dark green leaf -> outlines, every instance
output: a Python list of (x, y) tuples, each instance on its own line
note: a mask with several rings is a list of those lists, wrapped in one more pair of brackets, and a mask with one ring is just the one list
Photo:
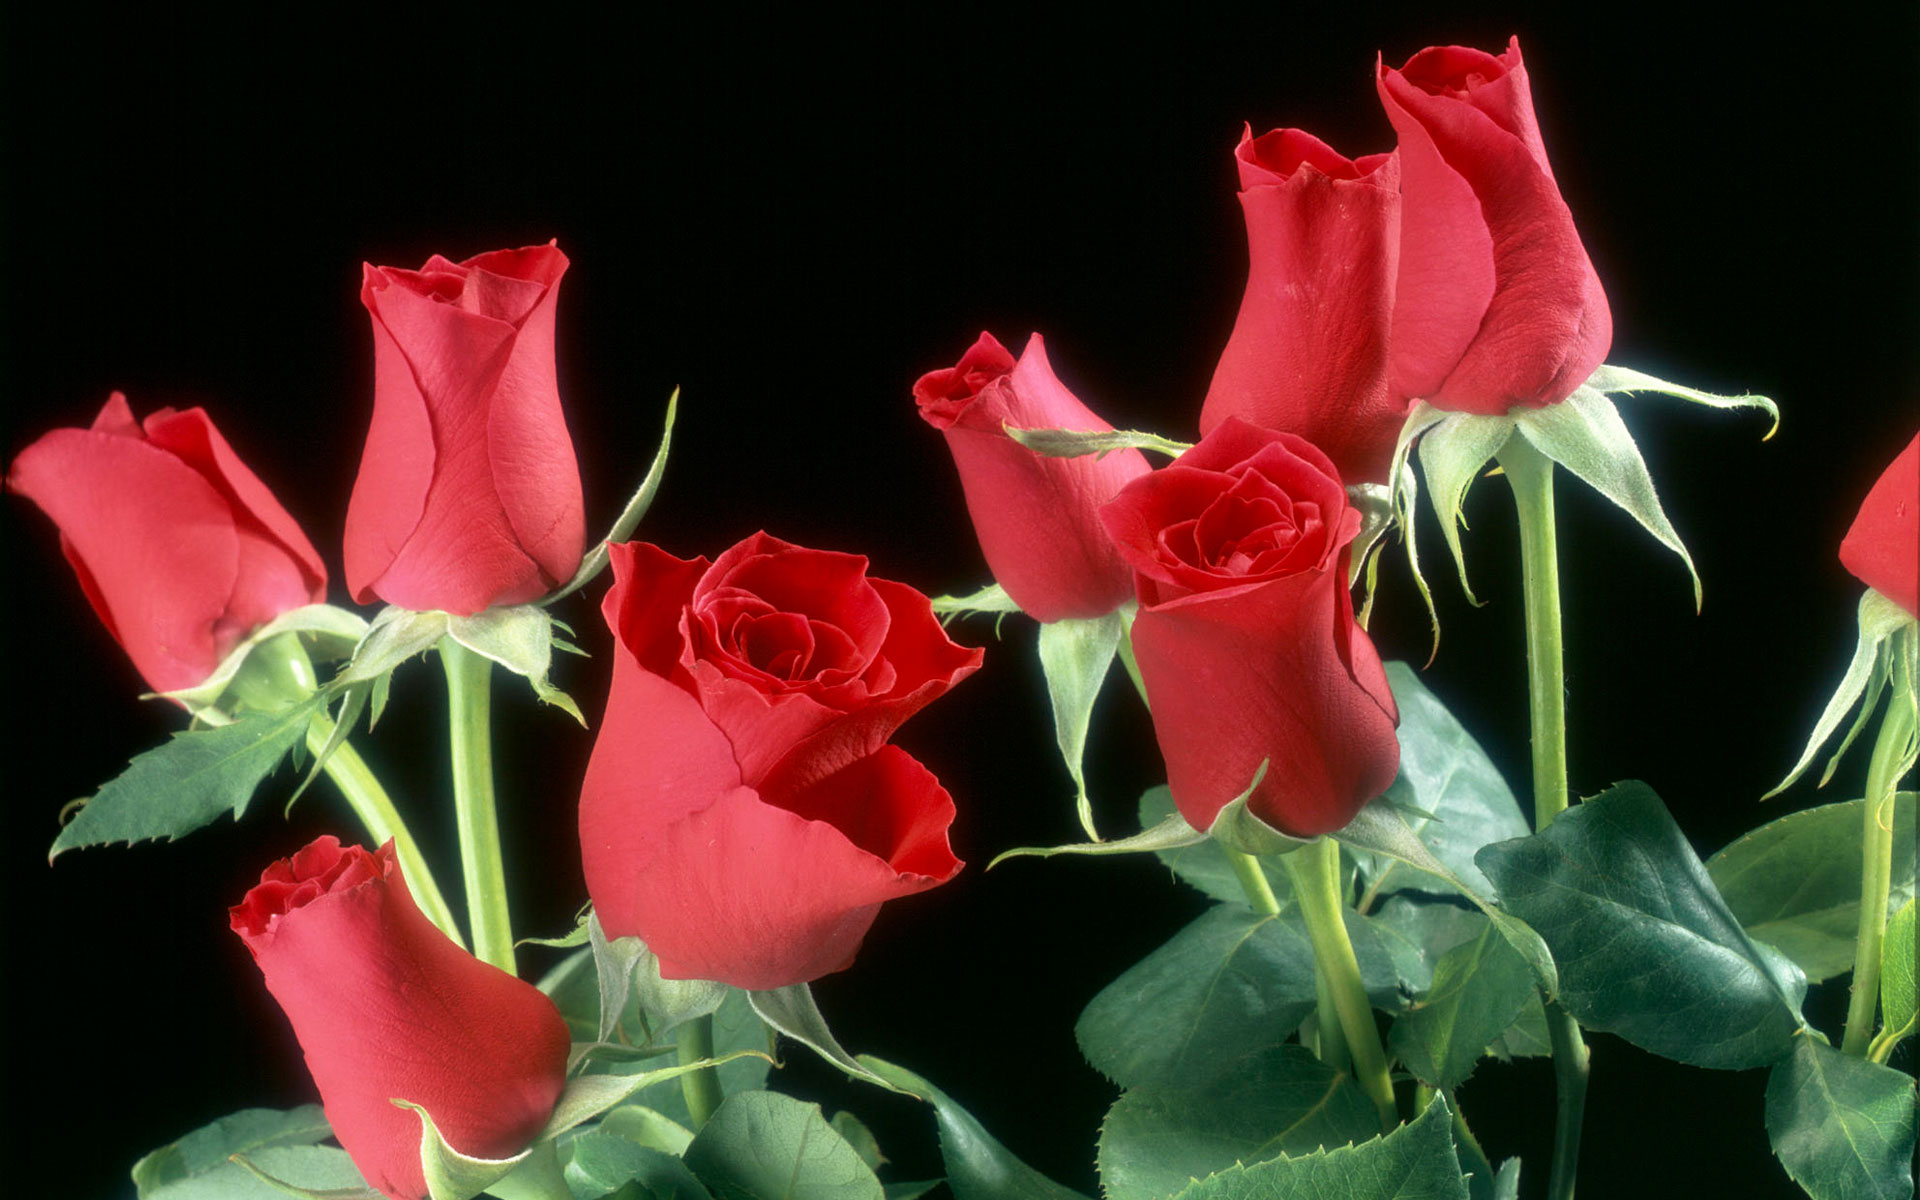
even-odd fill
[(603, 1127), (582, 1134), (568, 1142), (568, 1161), (563, 1173), (567, 1182), (579, 1195), (596, 1196), (635, 1181), (639, 1185), (636, 1195), (647, 1200), (711, 1200), (711, 1195), (679, 1157), (641, 1145)]
[[(1488, 896), (1494, 890), (1472, 860), (1481, 846), (1526, 835), (1531, 830), (1510, 788), (1479, 744), (1404, 662), (1386, 663), (1387, 676), (1400, 712), (1400, 769), (1385, 798), (1396, 805), (1417, 837), (1476, 894)], [(1358, 855), (1364, 881), (1381, 892), (1409, 889), (1435, 891), (1447, 888), (1440, 879), (1374, 855)]]
[[(723, 1057), (742, 1050), (765, 1053), (770, 1050), (769, 1031), (749, 1004), (745, 993), (730, 989), (726, 998), (713, 1014), (715, 1057)], [(681, 1083), (676, 1079), (647, 1086), (633, 1096), (634, 1102), (650, 1107), (681, 1125), (690, 1127), (694, 1124), (686, 1106)], [(763, 1087), (770, 1068), (768, 1060), (757, 1057), (742, 1057), (723, 1064), (716, 1069), (724, 1093), (730, 1095)], [(630, 1066), (622, 1064), (609, 1069), (622, 1073), (646, 1069), (649, 1064), (637, 1063)]]
[(143, 1157), (132, 1169), (132, 1179), (142, 1200), (162, 1188), (215, 1173), (244, 1178), (246, 1187), (254, 1184), (252, 1177), (228, 1164), (233, 1153), (255, 1154), (266, 1149), (290, 1146), (312, 1146), (332, 1135), (319, 1105), (306, 1105), (292, 1110), (246, 1109), (216, 1120)]
[(1905, 1200), (1913, 1195), (1912, 1161), (1915, 1148), (1915, 1092), (1913, 1079), (1895, 1070), (1843, 1054), (1810, 1036), (1797, 1037), (1792, 1055), (1774, 1066), (1766, 1091), (1766, 1125), (1775, 1152), (1789, 1173), (1815, 1200)]
[(1881, 997), (1884, 1035), (1896, 1038), (1913, 1027), (1916, 1020), (1916, 926), (1915, 903), (1910, 899), (1890, 920), (1885, 931), (1882, 954)]
[(934, 1105), (939, 1128), (941, 1152), (948, 1174), (947, 1182), (956, 1200), (1087, 1200), (1081, 1194), (1060, 1186), (1016, 1158), (959, 1105), (925, 1079), (908, 1070), (870, 1056), (861, 1056), (860, 1063), (898, 1088)]
[[(1247, 897), (1220, 844), (1202, 834), (1199, 839), (1167, 848), (1156, 848), (1155, 853), (1179, 878), (1217, 900), (1244, 905)], [(1139, 815), (1142, 831), (1150, 831), (1165, 825), (1170, 818), (1178, 815), (1167, 786), (1161, 785), (1143, 792), (1139, 802)], [(1277, 858), (1257, 859), (1275, 896), (1283, 902), (1290, 894), (1291, 880)]]
[(854, 1149), (828, 1125), (818, 1106), (765, 1090), (730, 1094), (696, 1135), (685, 1155), (685, 1162), (720, 1200), (884, 1200), (881, 1184)]
[(1157, 1200), (1182, 1189), (1188, 1182), (1234, 1165), (1364, 1141), (1379, 1134), (1379, 1118), (1373, 1106), (1344, 1072), (1335, 1072), (1298, 1044), (1287, 1044), (1242, 1057), (1201, 1085), (1156, 1085), (1128, 1090), (1111, 1109), (1101, 1131), (1098, 1160), (1103, 1192), (1108, 1200)]
[(1409, 1011), (1394, 1022), (1390, 1035), (1390, 1049), (1417, 1079), (1439, 1089), (1451, 1091), (1469, 1076), (1487, 1047), (1514, 1022), (1528, 998), (1537, 995), (1528, 965), (1488, 922), (1477, 937), (1446, 952), (1435, 969), (1430, 991)]
[(1353, 1146), (1313, 1152), (1299, 1157), (1283, 1156), (1244, 1166), (1234, 1166), (1197, 1181), (1175, 1194), (1175, 1200), (1469, 1200), (1468, 1185), (1455, 1157), (1451, 1131), (1451, 1111), (1445, 1099), (1436, 1099), (1418, 1118), (1392, 1132)]
[(887, 1161), (872, 1131), (851, 1111), (843, 1110), (833, 1114), (829, 1122), (830, 1126), (853, 1147), (867, 1165), (876, 1172)]
[(1484, 848), (1477, 861), (1502, 894), (1503, 905), (1533, 926), (1553, 949), (1565, 1007), (1589, 1027), (1617, 1034), (1645, 1050), (1694, 1065), (1732, 1070), (1769, 1064), (1791, 1051), (1804, 985), (1791, 965), (1760, 950), (1728, 911), (1682, 833), (1651, 788), (1629, 781), (1565, 812), (1540, 834)]
[(1490, 924), (1479, 911), (1446, 899), (1423, 896), (1419, 893), (1401, 893), (1390, 896), (1369, 917), (1369, 924), (1393, 958), (1404, 986), (1415, 996), (1431, 988), (1434, 968), (1447, 951), (1474, 938)]
[(1528, 999), (1515, 1020), (1503, 1033), (1488, 1045), (1488, 1054), (1502, 1060), (1525, 1057), (1544, 1057), (1552, 1054), (1551, 1035), (1547, 1026), (1543, 1003), (1537, 992)]
[[(1795, 962), (1812, 982), (1820, 982), (1852, 968), (1861, 888), (1861, 843), (1865, 801), (1852, 799), (1782, 816), (1739, 838), (1706, 861), (1708, 874), (1733, 914), (1754, 938), (1775, 948)], [(1891, 910), (1913, 897), (1915, 884), (1915, 793), (1904, 792), (1897, 795), (1894, 822)]]
[(128, 768), (79, 809), (54, 841), (49, 858), (78, 847), (165, 838), (170, 841), (203, 827), (225, 813), (242, 817), (257, 787), (304, 737), (320, 702), (318, 697), (281, 711), (256, 713), (227, 725), (175, 733), (168, 742), (133, 759)]
[(1292, 923), (1224, 905), (1202, 915), (1094, 997), (1081, 1014), (1074, 1033), (1088, 1062), (1122, 1087), (1189, 1083), (1239, 1055), (1280, 1045), (1315, 1007), (1312, 949), (1305, 935)]

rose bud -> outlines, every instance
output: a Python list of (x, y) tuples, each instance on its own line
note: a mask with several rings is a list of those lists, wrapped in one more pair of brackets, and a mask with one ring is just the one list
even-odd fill
[(1838, 557), (1847, 570), (1873, 589), (1899, 605), (1910, 615), (1920, 616), (1920, 434), (1916, 436), (1892, 462), (1870, 490), (1842, 542)]
[(1052, 372), (1041, 337), (1034, 333), (1018, 362), (991, 334), (983, 333), (956, 366), (926, 373), (912, 389), (922, 418), (943, 432), (960, 474), (968, 508), (983, 554), (995, 579), (1022, 610), (1042, 622), (1103, 616), (1120, 606), (1130, 594), (1130, 574), (1105, 537), (1096, 513), (1125, 483), (1149, 472), (1145, 457), (1136, 449), (1072, 458), (1044, 457), (1008, 437), (1002, 427), (1106, 431), (1114, 429), (1074, 396)]
[(346, 516), (344, 558), (348, 586), (359, 604), (380, 600), (416, 611), (442, 610), (459, 615), (534, 600), (569, 579), (580, 563), (586, 538), (581, 485), (558, 394), (554, 361), (554, 306), (568, 260), (555, 246), (489, 252), (457, 264), (435, 255), (418, 271), (365, 265), (361, 301), (371, 315), (375, 350), (375, 410)]
[(1231, 335), (1215, 371), (1199, 422), (1204, 435), (1230, 416), (1304, 437), (1324, 450), (1347, 482), (1385, 482), (1407, 405), (1387, 388), (1388, 339), (1399, 253), (1400, 169), (1394, 154), (1380, 154), (1349, 160), (1304, 131), (1281, 128), (1255, 139), (1248, 128), (1236, 151), (1250, 262), (1245, 294)]
[(1361, 523), (1327, 457), (1299, 436), (1257, 428), (1231, 416), (1175, 462), (1130, 485), (1102, 511), (1106, 526), (1134, 571), (1140, 609), (1131, 635), (1175, 805), (1191, 825), (1208, 830), (1221, 809), (1249, 788), (1264, 760), (1268, 769), (1247, 802), (1250, 812), (1284, 833), (1304, 838), (1338, 829), (1391, 784), (1398, 766), (1397, 709), (1375, 647), (1354, 620), (1347, 583), (1349, 546)]
[(123, 394), (114, 392), (88, 429), (58, 428), (21, 451), (8, 473), (7, 486), (40, 506), (61, 530), (61, 546), (94, 610), (150, 686), (161, 693), (190, 688), (204, 681), (240, 641), (285, 611), (324, 601), (327, 577), (322, 560), (289, 514), (238, 457), (201, 409), (160, 409), (137, 424)]
[(1403, 195), (1399, 268), (1390, 344), (1389, 386), (1402, 398), (1425, 400), (1443, 410), (1492, 415), (1555, 403), (1570, 395), (1604, 359), (1613, 333), (1608, 303), (1547, 162), (1516, 38), (1500, 56), (1462, 47), (1434, 47), (1419, 52), (1400, 70), (1377, 67), (1377, 89), (1398, 136)]
[(421, 1159), (422, 1119), (392, 1101), (400, 1099), (425, 1108), (447, 1145), (468, 1156), (505, 1159), (525, 1148), (546, 1124), (563, 1089), (569, 1046), (568, 1027), (550, 1000), (540, 990), (466, 953), (432, 925), (415, 906), (389, 842), (373, 854), (324, 835), (290, 858), (274, 863), (230, 915), (231, 927), (244, 941), (297, 1036), (332, 1130), (369, 1184), (397, 1200), (420, 1200), (428, 1195)]
[(617, 642), (611, 692), (583, 784), (579, 816), (585, 878), (599, 918), (609, 937), (639, 936), (658, 957), (663, 977), (716, 980), (744, 988), (771, 989), (814, 979), (849, 966), (881, 903), (944, 883), (962, 866), (947, 845), (954, 802), (926, 769), (886, 741), (901, 723), (978, 667), (982, 653), (949, 642), (924, 596), (906, 585), (867, 576), (864, 557), (799, 548), (761, 533), (735, 546), (715, 560), (680, 560), (647, 543), (611, 546), (615, 582), (602, 607)]

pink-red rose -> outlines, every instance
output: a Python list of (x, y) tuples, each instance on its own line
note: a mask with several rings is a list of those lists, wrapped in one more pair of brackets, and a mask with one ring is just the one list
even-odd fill
[(562, 414), (554, 366), (554, 312), (559, 282), (569, 262), (555, 246), (489, 252), (457, 264), (435, 255), (418, 271), (365, 266), (361, 300), (372, 317), (375, 349), (374, 414), (346, 516), (344, 556), (347, 584), (359, 604), (378, 599), (415, 611), (441, 610), (461, 615), (534, 600), (570, 578), (581, 560), (585, 539), (582, 493), (574, 453)]
[(1250, 261), (1248, 280), (1236, 323), (1213, 377), (1199, 423), (1204, 435), (1230, 416), (1304, 437), (1324, 450), (1347, 482), (1386, 481), (1407, 401), (1388, 389), (1388, 345), (1400, 248), (1400, 172), (1396, 156), (1382, 153), (1350, 161), (1313, 136), (1297, 129), (1279, 129), (1255, 139), (1248, 128), (1236, 150)]
[(983, 333), (956, 366), (923, 374), (912, 389), (923, 419), (943, 432), (958, 469), (976, 535), (993, 576), (1022, 610), (1042, 622), (1103, 616), (1121, 605), (1130, 593), (1130, 573), (1100, 529), (1097, 510), (1128, 482), (1150, 469), (1139, 450), (1122, 450), (1099, 457), (1053, 458), (1040, 455), (1007, 437), (1003, 427), (1109, 431), (1114, 427), (1087, 408), (1053, 374), (1040, 335), (1033, 335), (1018, 362), (991, 334)]
[(1608, 303), (1547, 162), (1517, 39), (1499, 56), (1460, 46), (1423, 49), (1398, 70), (1378, 65), (1376, 87), (1399, 138), (1402, 189), (1401, 245), (1390, 351), (1389, 383), (1399, 397), (1425, 400), (1441, 409), (1489, 415), (1555, 403), (1569, 396), (1605, 358), (1612, 332)]
[(391, 1102), (398, 1098), (426, 1108), (447, 1144), (470, 1157), (503, 1158), (521, 1151), (546, 1124), (563, 1089), (569, 1048), (568, 1027), (552, 1003), (538, 989), (468, 954), (433, 926), (414, 904), (389, 843), (372, 854), (324, 835), (293, 856), (272, 865), (229, 915), (232, 929), (242, 938), (295, 1031), (333, 1131), (370, 1185), (396, 1200), (420, 1200), (428, 1195), (420, 1154), (422, 1124), (419, 1115)]
[(234, 452), (202, 410), (161, 409), (137, 424), (123, 394), (113, 393), (89, 429), (55, 429), (19, 453), (8, 474), (7, 486), (38, 504), (61, 530), (61, 545), (93, 609), (155, 691), (175, 691), (200, 684), (247, 634), (286, 611), (324, 600), (327, 576), (322, 560), (292, 518)]
[(797, 547), (761, 533), (709, 561), (678, 559), (647, 543), (611, 546), (615, 582), (602, 608), (618, 643), (611, 692), (583, 785), (579, 816), (585, 877), (600, 921), (610, 937), (637, 936), (659, 957), (662, 974), (765, 990), (807, 981), (849, 966), (881, 903), (944, 883), (961, 868), (947, 844), (953, 800), (924, 767), (886, 741), (901, 723), (978, 667), (982, 654), (947, 639), (924, 596), (904, 584), (868, 577), (864, 557)]
[(1920, 616), (1920, 434), (1916, 436), (1890, 464), (1870, 490), (1842, 542), (1838, 556), (1846, 569), (1873, 589), (1897, 603), (1911, 615)]
[(1176, 462), (1130, 485), (1102, 511), (1106, 526), (1134, 570), (1140, 608), (1131, 637), (1176, 806), (1191, 825), (1206, 830), (1229, 802), (1248, 789), (1264, 760), (1268, 769), (1247, 803), (1251, 812), (1282, 832), (1305, 837), (1336, 830), (1391, 784), (1398, 766), (1397, 709), (1374, 645), (1354, 621), (1347, 577), (1349, 546), (1360, 525), (1329, 459), (1301, 438), (1228, 418)]

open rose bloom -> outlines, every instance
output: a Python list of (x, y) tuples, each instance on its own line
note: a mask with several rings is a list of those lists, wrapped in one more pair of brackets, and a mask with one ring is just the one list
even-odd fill
[(934, 619), (927, 598), (904, 584), (868, 577), (860, 556), (806, 549), (758, 533), (713, 560), (680, 560), (647, 543), (611, 547), (615, 583), (602, 609), (618, 643), (611, 692), (582, 788), (579, 815), (584, 870), (597, 913), (609, 937), (638, 936), (659, 957), (662, 974), (765, 990), (807, 981), (848, 966), (882, 902), (937, 886), (960, 870), (946, 838), (955, 811), (951, 798), (926, 769), (886, 741), (900, 724), (978, 667), (982, 654), (952, 644)]
[(1391, 784), (1398, 766), (1397, 711), (1378, 653), (1354, 620), (1347, 580), (1348, 547), (1360, 525), (1329, 459), (1305, 440), (1228, 418), (1175, 463), (1133, 483), (1102, 511), (1107, 527), (1135, 572), (1140, 609), (1131, 635), (1176, 806), (1195, 828), (1208, 829), (1222, 808), (1250, 787), (1263, 760), (1268, 769), (1248, 801), (1248, 810), (1282, 832), (1304, 838), (1338, 829)]

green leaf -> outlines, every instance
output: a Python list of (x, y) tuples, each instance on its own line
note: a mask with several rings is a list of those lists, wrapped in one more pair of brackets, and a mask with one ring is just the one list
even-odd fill
[(1079, 1017), (1074, 1033), (1087, 1062), (1122, 1087), (1191, 1082), (1242, 1055), (1280, 1045), (1316, 1006), (1311, 945), (1296, 924), (1233, 906), (1221, 906), (1206, 912), (1096, 995)]
[[(1705, 865), (1712, 881), (1732, 913), (1752, 936), (1789, 957), (1813, 983), (1823, 981), (1852, 969), (1861, 889), (1861, 842), (1865, 800), (1854, 800), (1820, 806), (1783, 816), (1742, 836), (1711, 857)], [(1915, 891), (1915, 792), (1902, 792), (1896, 796), (1890, 909), (1912, 898)]]
[(807, 984), (801, 983), (778, 989), (747, 992), (747, 998), (753, 1009), (767, 1025), (782, 1034), (802, 1043), (851, 1077), (890, 1090), (899, 1091), (892, 1083), (870, 1071), (840, 1046), (828, 1027)]
[(560, 589), (536, 602), (541, 605), (550, 605), (585, 586), (604, 569), (608, 561), (608, 545), (626, 541), (649, 509), (659, 489), (668, 457), (680, 393), (677, 387), (668, 399), (661, 439), (647, 473), (606, 536), (586, 554), (573, 577)]
[(383, 1194), (367, 1185), (345, 1151), (327, 1146), (290, 1146), (264, 1149), (253, 1153), (235, 1153), (231, 1159), (231, 1174), (215, 1172), (150, 1193), (156, 1200), (280, 1200), (288, 1195), (304, 1200), (384, 1200)]
[(843, 1110), (833, 1114), (828, 1124), (854, 1148), (868, 1167), (876, 1171), (887, 1161), (872, 1131), (851, 1111)]
[[(1385, 856), (1445, 881), (1488, 916), (1496, 928), (1527, 962), (1539, 986), (1550, 999), (1559, 988), (1554, 960), (1542, 938), (1527, 923), (1476, 892), (1421, 841), (1397, 810), (1377, 801), (1364, 807), (1347, 826), (1331, 835), (1351, 849)], [(1483, 873), (1486, 865), (1476, 858)]]
[(941, 1152), (955, 1200), (1087, 1200), (1081, 1194), (1057, 1184), (1019, 1160), (952, 1099), (918, 1074), (871, 1056), (862, 1056), (860, 1062), (870, 1070), (888, 1079), (894, 1087), (934, 1105), (940, 1133)]
[(176, 732), (166, 743), (133, 759), (127, 769), (106, 785), (73, 816), (53, 842), (48, 861), (73, 848), (155, 839), (174, 840), (205, 826), (227, 812), (240, 819), (259, 785), (303, 738), (322, 701), (317, 697), (279, 712), (257, 712), (224, 726)]
[(608, 1111), (597, 1124), (596, 1129), (622, 1138), (637, 1145), (679, 1156), (692, 1141), (694, 1132), (654, 1109), (643, 1105), (627, 1104)]
[(1068, 458), (1092, 455), (1098, 458), (1114, 451), (1132, 448), (1153, 451), (1175, 459), (1192, 447), (1192, 443), (1180, 442), (1151, 433), (1125, 430), (1079, 431), (1050, 428), (1020, 428), (1003, 424), (1004, 431), (1015, 441), (1042, 456)]
[[(723, 1061), (717, 1072), (724, 1095), (763, 1087), (771, 1068), (769, 1031), (749, 1003), (746, 993), (730, 988), (725, 999), (713, 1015), (715, 1057)], [(677, 1078), (667, 1081), (645, 1084), (632, 1098), (689, 1129), (694, 1123), (685, 1105), (683, 1089)], [(608, 1064), (607, 1069), (619, 1076), (645, 1067), (634, 1064)]]
[(1101, 1129), (1098, 1160), (1103, 1193), (1108, 1200), (1158, 1200), (1182, 1189), (1188, 1182), (1234, 1165), (1365, 1141), (1379, 1133), (1379, 1116), (1348, 1074), (1332, 1070), (1298, 1044), (1286, 1044), (1242, 1057), (1203, 1085), (1163, 1084), (1130, 1089), (1113, 1105)]
[(551, 999), (568, 1024), (571, 1041), (578, 1043), (598, 1040), (598, 1027), (600, 1008), (598, 988), (591, 950), (583, 950), (567, 956), (547, 971), (537, 982), (537, 987)]
[(1387, 1134), (1353, 1146), (1269, 1159), (1248, 1165), (1229, 1167), (1174, 1193), (1174, 1200), (1469, 1200), (1468, 1185), (1456, 1158), (1451, 1132), (1451, 1110), (1445, 1098), (1436, 1098), (1419, 1117)]
[(819, 1107), (773, 1092), (753, 1091), (729, 1095), (698, 1133), (684, 1156), (687, 1163), (719, 1200), (885, 1200), (881, 1184), (856, 1151), (825, 1120)]
[(1531, 968), (1488, 922), (1477, 937), (1446, 952), (1435, 969), (1431, 988), (1406, 1014), (1396, 1019), (1390, 1032), (1389, 1048), (1416, 1078), (1440, 1090), (1450, 1091), (1466, 1080), (1489, 1045), (1514, 1023), (1528, 999), (1536, 994)]
[(1654, 485), (1637, 446), (1610, 399), (1600, 392), (1582, 387), (1560, 403), (1515, 412), (1514, 419), (1521, 435), (1545, 456), (1562, 465), (1628, 513), (1659, 541), (1677, 554), (1686, 565), (1693, 580), (1697, 610), (1703, 601), (1702, 585), (1692, 559), (1661, 507)]
[(1766, 1124), (1773, 1149), (1790, 1176), (1816, 1200), (1905, 1200), (1913, 1195), (1912, 1161), (1915, 1149), (1915, 1087), (1913, 1079), (1898, 1071), (1847, 1055), (1810, 1036), (1796, 1038), (1792, 1054), (1774, 1066), (1766, 1091)]
[[(287, 1177), (306, 1187), (366, 1187), (343, 1151), (317, 1145), (332, 1133), (319, 1105), (306, 1105), (292, 1110), (246, 1109), (218, 1119), (141, 1158), (130, 1172), (139, 1199), (192, 1200), (196, 1198), (270, 1196), (278, 1194), (230, 1159), (233, 1154), (264, 1156), (292, 1172)], [(268, 1154), (284, 1148), (312, 1148), (313, 1153), (294, 1156)]]
[(1433, 985), (1433, 971), (1442, 957), (1455, 947), (1478, 937), (1490, 924), (1484, 914), (1447, 899), (1423, 897), (1421, 893), (1405, 892), (1389, 896), (1376, 912), (1369, 914), (1368, 923), (1394, 959), (1403, 984), (1415, 995), (1426, 993)]
[[(1483, 748), (1420, 679), (1418, 673), (1405, 662), (1387, 662), (1386, 671), (1399, 711), (1400, 767), (1384, 799), (1398, 808), (1419, 840), (1475, 894), (1490, 897), (1494, 889), (1472, 860), (1482, 845), (1527, 835), (1531, 828), (1510, 788)], [(1445, 887), (1435, 876), (1396, 869), (1394, 863), (1368, 855), (1355, 856), (1372, 891), (1383, 893), (1409, 888), (1431, 891)]]
[[(1143, 838), (1165, 825), (1169, 832), (1184, 827), (1191, 839), (1169, 840), (1167, 844), (1149, 847), (1175, 875), (1214, 899), (1245, 906), (1246, 895), (1220, 843), (1188, 825), (1177, 813), (1167, 785), (1160, 785), (1143, 792), (1139, 802), (1139, 815)], [(1276, 858), (1258, 858), (1259, 863), (1276, 898), (1284, 901), (1291, 893), (1290, 877)], [(1169, 825), (1169, 818), (1178, 819), (1179, 827)]]
[(1489, 1055), (1503, 1061), (1527, 1057), (1546, 1057), (1552, 1054), (1551, 1035), (1547, 1026), (1543, 1004), (1537, 992), (1527, 1002), (1514, 1022), (1487, 1046)]
[(1560, 1001), (1586, 1026), (1616, 1034), (1650, 1052), (1701, 1067), (1739, 1069), (1769, 1064), (1791, 1052), (1804, 985), (1792, 964), (1760, 950), (1728, 909), (1658, 796), (1640, 782), (1627, 782), (1564, 812), (1544, 832), (1482, 849), (1478, 862), (1500, 890), (1503, 904), (1536, 928), (1552, 949), (1560, 974)]
[(1514, 433), (1514, 421), (1512, 417), (1451, 413), (1428, 430), (1418, 445), (1420, 462), (1434, 510), (1457, 568), (1462, 588), (1470, 603), (1480, 605), (1469, 583), (1458, 531), (1466, 526), (1461, 506), (1472, 481)]
[(1717, 409), (1759, 408), (1772, 418), (1772, 426), (1762, 440), (1769, 440), (1777, 430), (1780, 418), (1777, 405), (1767, 397), (1753, 394), (1723, 396), (1668, 382), (1630, 368), (1603, 364), (1585, 382), (1584, 387), (1604, 393), (1615, 394), (1655, 392)]
[(579, 1194), (595, 1197), (614, 1190), (632, 1181), (639, 1184), (638, 1196), (651, 1200), (711, 1200), (711, 1195), (678, 1155), (640, 1144), (603, 1125), (572, 1139), (567, 1148), (569, 1158), (562, 1172), (567, 1183)]
[(1827, 703), (1800, 758), (1784, 779), (1762, 798), (1771, 798), (1793, 784), (1808, 768), (1854, 706), (1866, 697), (1860, 717), (1827, 768), (1822, 784), (1830, 777), (1839, 757), (1854, 738), (1876, 700), (1888, 669), (1894, 664), (1882, 648), (1898, 633), (1914, 625), (1914, 618), (1897, 604), (1870, 588), (1863, 593), (1857, 611), (1857, 638), (1855, 651), (1838, 687)]
[(1881, 997), (1883, 1036), (1896, 1040), (1913, 1029), (1916, 1019), (1916, 942), (1915, 902), (1909, 899), (1889, 921), (1885, 933), (1882, 956)]
[(935, 1191), (945, 1180), (940, 1177), (931, 1180), (891, 1182), (882, 1184), (886, 1200), (916, 1200)]
[(564, 692), (552, 685), (547, 677), (551, 661), (553, 620), (544, 608), (534, 605), (489, 608), (471, 616), (454, 616), (447, 618), (447, 636), (466, 648), (527, 679), (541, 701), (563, 709), (585, 729), (586, 722), (576, 703)]
[(1086, 787), (1083, 766), (1084, 749), (1094, 703), (1112, 665), (1124, 627), (1124, 616), (1118, 610), (1098, 618), (1042, 623), (1038, 640), (1038, 653), (1048, 687), (1059, 750), (1075, 786), (1078, 818), (1090, 839), (1099, 840)]

